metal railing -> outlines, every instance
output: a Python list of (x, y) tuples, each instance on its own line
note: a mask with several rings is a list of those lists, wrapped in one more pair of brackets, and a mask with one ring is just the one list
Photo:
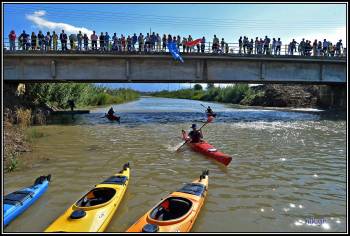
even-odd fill
[[(168, 48), (161, 43), (149, 44), (143, 44), (141, 45), (137, 42), (131, 45), (125, 44), (115, 43), (111, 40), (109, 40), (107, 45), (106, 41), (101, 42), (98, 40), (94, 46), (90, 39), (86, 44), (83, 40), (81, 44), (76, 41), (71, 42), (67, 40), (66, 46), (59, 40), (55, 43), (52, 41), (48, 43), (36, 41), (35, 43), (30, 40), (24, 43), (17, 40), (11, 44), (8, 38), (5, 37), (3, 47), (5, 51), (38, 51), (49, 52), (51, 53), (55, 51), (62, 53), (66, 52), (69, 53), (73, 52), (86, 53), (96, 52), (103, 53), (128, 53), (132, 54), (137, 53), (160, 53), (169, 52)], [(213, 47), (213, 42), (208, 42), (204, 44), (198, 44), (198, 46), (188, 47), (183, 47), (183, 44), (178, 45), (179, 52), (182, 54), (192, 53), (201, 54), (219, 54), (252, 55), (281, 56), (313, 56), (346, 57), (346, 48), (342, 48), (341, 50), (326, 50), (326, 51), (315, 49), (300, 51), (298, 49), (298, 43), (293, 50), (287, 45), (281, 45), (280, 49), (272, 48), (272, 43), (267, 47), (256, 45), (254, 42), (253, 46), (247, 47), (239, 46), (239, 43), (226, 43), (223, 46), (219, 43), (218, 47)]]

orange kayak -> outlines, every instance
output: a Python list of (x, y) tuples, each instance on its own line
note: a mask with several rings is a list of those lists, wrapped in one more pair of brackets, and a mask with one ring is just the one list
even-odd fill
[(204, 203), (207, 194), (208, 186), (208, 177), (209, 171), (205, 170), (199, 178), (190, 183), (185, 184), (182, 188), (177, 191), (170, 194), (158, 203), (125, 232), (189, 232), (191, 229)]

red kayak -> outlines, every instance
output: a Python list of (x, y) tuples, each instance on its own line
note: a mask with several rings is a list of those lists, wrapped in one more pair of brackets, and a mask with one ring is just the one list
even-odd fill
[(109, 120), (114, 121), (115, 120), (119, 122), (120, 121), (120, 117), (114, 115), (106, 114), (106, 116)]
[[(187, 145), (191, 147), (194, 151), (199, 152), (209, 157), (214, 159), (219, 162), (225, 165), (226, 167), (232, 161), (232, 157), (217, 150), (216, 148), (205, 141), (202, 141), (198, 143), (192, 143), (188, 142)], [(186, 132), (187, 131), (182, 130), (182, 137), (184, 141), (190, 140), (189, 139), (189, 138)]]

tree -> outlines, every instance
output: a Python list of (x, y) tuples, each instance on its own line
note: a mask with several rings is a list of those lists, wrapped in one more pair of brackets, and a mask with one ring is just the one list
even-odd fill
[(209, 89), (214, 88), (214, 83), (207, 83), (207, 89)]
[(201, 85), (199, 84), (195, 84), (194, 86), (194, 90), (202, 90), (203, 89)]

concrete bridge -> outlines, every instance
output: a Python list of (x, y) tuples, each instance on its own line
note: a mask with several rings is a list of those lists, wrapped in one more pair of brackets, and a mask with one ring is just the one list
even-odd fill
[(235, 83), (239, 82), (252, 83), (298, 83), (334, 85), (345, 85), (347, 81), (346, 71), (347, 59), (345, 58), (286, 56), (247, 55), (227, 54), (183, 54), (184, 63), (176, 61), (167, 53), (149, 54), (120, 54), (91, 52), (46, 52), (36, 51), (16, 52), (4, 51), (4, 82), (65, 82), (69, 81), (76, 82), (159, 82), (169, 83), (173, 82), (210, 83)]

